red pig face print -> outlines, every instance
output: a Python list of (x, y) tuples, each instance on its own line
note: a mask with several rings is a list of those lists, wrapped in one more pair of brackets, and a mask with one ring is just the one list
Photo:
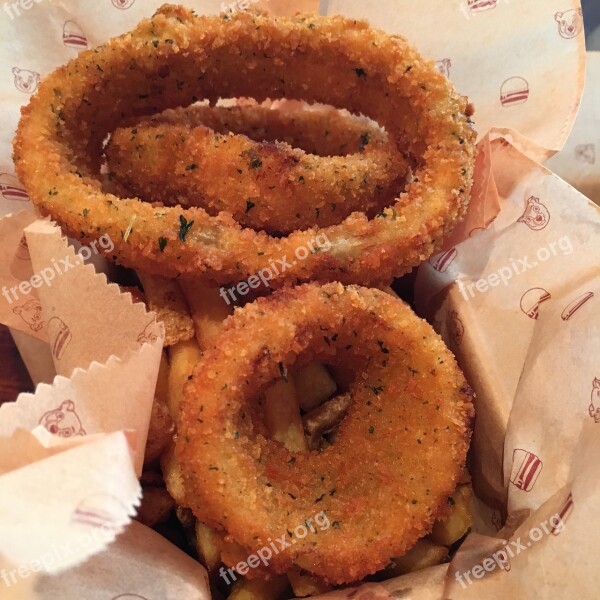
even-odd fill
[(43, 329), (45, 323), (42, 317), (42, 307), (38, 300), (29, 300), (21, 306), (18, 306), (12, 309), (14, 314), (18, 315), (29, 327), (32, 331), (37, 332)]
[(47, 412), (43, 415), (39, 422), (43, 426), (51, 433), (58, 436), (66, 438), (77, 436), (85, 436), (86, 433), (82, 426), (81, 421), (75, 411), (75, 405), (70, 399), (61, 403), (58, 408)]
[(583, 21), (582, 8), (577, 9), (573, 9), (562, 12), (555, 13), (555, 19), (558, 24), (558, 27), (560, 36), (566, 39), (573, 39), (583, 31)]
[(550, 221), (550, 213), (545, 205), (540, 202), (540, 198), (532, 196), (526, 200), (524, 213), (519, 218), (517, 222), (519, 223), (523, 223), (533, 230), (538, 231), (544, 229)]
[(589, 416), (593, 419), (596, 424), (600, 423), (600, 379), (594, 378), (592, 384), (592, 388), (590, 404), (588, 410)]
[(20, 91), (27, 94), (34, 94), (36, 91), (40, 81), (40, 74), (34, 71), (14, 67), (12, 70), (14, 77), (14, 83), (16, 88)]
[(135, 0), (111, 0), (113, 5), (117, 8), (121, 10), (126, 10), (130, 8), (135, 2)]
[(464, 325), (457, 312), (453, 310), (450, 315), (449, 326), (450, 332), (452, 339), (457, 346), (461, 346), (460, 345), (463, 339), (465, 330)]
[(160, 325), (154, 320), (147, 325), (145, 329), (138, 337), (138, 341), (140, 344), (149, 343), (155, 343), (162, 334), (162, 330)]
[(592, 165), (596, 164), (596, 149), (595, 144), (580, 144), (575, 147), (575, 159), (580, 162)]
[(449, 78), (450, 76), (450, 72), (452, 64), (451, 59), (447, 58), (435, 62), (436, 66), (439, 72)]

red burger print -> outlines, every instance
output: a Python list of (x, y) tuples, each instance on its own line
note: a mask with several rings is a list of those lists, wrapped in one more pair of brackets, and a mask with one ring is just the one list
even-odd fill
[(48, 332), (50, 343), (51, 352), (55, 359), (60, 360), (63, 356), (65, 351), (72, 339), (72, 335), (68, 326), (59, 317), (52, 317), (48, 323)]
[(464, 325), (456, 311), (452, 311), (450, 315), (449, 325), (450, 331), (451, 336), (456, 345), (459, 346), (463, 339), (465, 330)]
[(42, 308), (40, 303), (36, 300), (29, 300), (22, 305), (13, 308), (13, 313), (21, 317), (21, 318), (29, 327), (32, 331), (37, 332), (43, 329), (45, 323), (42, 319)]
[(558, 27), (560, 36), (566, 39), (571, 39), (577, 37), (583, 30), (583, 17), (582, 8), (577, 9), (573, 9), (562, 12), (555, 13), (555, 19), (558, 24)]
[(114, 532), (118, 532), (121, 528), (121, 525), (127, 517), (128, 511), (124, 504), (116, 497), (108, 493), (101, 492), (93, 494), (83, 499), (78, 505), (72, 515), (72, 520), (78, 523)]
[(451, 59), (447, 58), (436, 61), (436, 66), (439, 72), (449, 78), (450, 76), (450, 72), (452, 64)]
[(135, 2), (135, 0), (111, 0), (113, 5), (117, 8), (123, 10), (129, 9)]
[(16, 177), (7, 173), (0, 173), (0, 194), (5, 200), (24, 201), (29, 201), (29, 196)]
[(574, 503), (572, 493), (570, 493), (566, 500), (564, 504), (558, 513), (558, 516), (560, 520), (556, 525), (552, 527), (551, 532), (552, 535), (559, 535), (563, 531), (565, 523), (573, 511), (574, 507)]
[(498, 0), (468, 0), (468, 6), (471, 12), (474, 14), (496, 8)]
[(16, 88), (20, 91), (27, 94), (31, 94), (35, 93), (39, 84), (41, 78), (40, 74), (34, 71), (14, 67), (12, 70), (14, 77), (14, 83)]
[(77, 23), (71, 20), (66, 22), (63, 28), (63, 42), (65, 46), (79, 50), (86, 49), (88, 46), (88, 42), (84, 33)]
[(530, 318), (537, 321), (539, 314), (539, 305), (551, 299), (550, 293), (546, 290), (542, 288), (532, 288), (526, 292), (522, 297), (520, 303), (521, 310)]
[(581, 162), (589, 164), (596, 164), (596, 149), (594, 144), (580, 144), (575, 147), (575, 159)]
[(78, 416), (75, 411), (75, 405), (70, 399), (61, 403), (58, 408), (47, 412), (43, 415), (39, 422), (43, 426), (51, 433), (58, 436), (66, 438), (77, 436), (85, 436), (86, 433)]
[(532, 196), (526, 200), (524, 213), (519, 218), (517, 222), (526, 224), (531, 230), (538, 231), (544, 229), (548, 224), (550, 220), (550, 213), (545, 205), (540, 202), (540, 198)]
[(594, 421), (596, 424), (600, 423), (600, 379), (594, 378), (592, 384), (592, 388), (590, 404), (588, 409), (589, 415)]
[(500, 99), (503, 107), (512, 107), (526, 103), (530, 95), (529, 84), (523, 77), (511, 77), (502, 84), (500, 92)]
[(472, 229), (469, 234), (469, 237), (473, 237), (475, 235), (479, 232), (485, 231), (486, 229), (482, 227), (477, 227), (473, 229)]
[(510, 482), (519, 489), (525, 492), (531, 492), (543, 467), (543, 464), (539, 457), (531, 452), (521, 449), (515, 449), (513, 453), (513, 461), (512, 470), (510, 478)]
[(445, 273), (448, 269), (457, 256), (457, 250), (453, 248), (445, 252), (437, 255), (429, 259), (430, 264), (437, 272)]
[(569, 303), (562, 313), (561, 318), (565, 321), (570, 320), (574, 315), (577, 312), (595, 296), (594, 292), (586, 292), (575, 299)]

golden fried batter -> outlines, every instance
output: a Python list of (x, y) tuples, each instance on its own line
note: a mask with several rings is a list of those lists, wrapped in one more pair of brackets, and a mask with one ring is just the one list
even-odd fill
[(231, 214), (240, 225), (277, 234), (287, 234), (314, 226), (325, 227), (339, 223), (353, 212), (361, 211), (373, 217), (390, 200), (407, 173), (408, 165), (398, 151), (389, 144), (383, 132), (363, 118), (344, 116), (331, 107), (281, 111), (262, 106), (213, 107), (195, 106), (186, 109), (170, 110), (156, 117), (115, 131), (106, 151), (111, 180), (121, 185), (124, 192), (168, 205), (199, 206), (214, 216), (223, 211)]
[(331, 242), (330, 252), (315, 252), (279, 274), (270, 285), (313, 280), (382, 285), (428, 258), (444, 237), (465, 214), (472, 182), (475, 133), (470, 125), (468, 101), (455, 92), (450, 82), (401, 38), (368, 28), (365, 22), (336, 17), (301, 16), (281, 18), (241, 13), (236, 16), (195, 16), (191, 10), (167, 5), (131, 32), (80, 55), (47, 77), (22, 113), (14, 148), (16, 171), (38, 209), (56, 219), (66, 232), (85, 242), (109, 234), (115, 244), (114, 256), (124, 265), (167, 277), (186, 275), (217, 283), (245, 279), (270, 265), (270, 261), (292, 256), (318, 235), (315, 227), (280, 238), (243, 228), (224, 212), (214, 218), (201, 208), (157, 207), (137, 199), (122, 199), (102, 191), (99, 172), (103, 141), (124, 121), (205, 99), (214, 104), (219, 98), (254, 97), (259, 103), (268, 98), (289, 98), (330, 105), (370, 117), (385, 129), (393, 143), (407, 153), (417, 166), (414, 179), (394, 202), (373, 219), (355, 212), (339, 224), (321, 230)]
[[(336, 585), (358, 580), (386, 566), (392, 557), (400, 557), (428, 532), (463, 474), (474, 408), (466, 383), (451, 353), (427, 323), (417, 317), (405, 303), (381, 291), (352, 286), (309, 284), (273, 294), (237, 310), (204, 356), (185, 390), (176, 449), (184, 479), (188, 504), (198, 519), (227, 533), (252, 554), (283, 536), (291, 544), (270, 558), (269, 568), (282, 574), (294, 564)], [(315, 361), (331, 365), (342, 364), (357, 373), (349, 392), (353, 401), (332, 445), (321, 451), (290, 452), (281, 443), (268, 439), (257, 400), (262, 390), (295, 365)], [(323, 512), (331, 526), (299, 536), (296, 529)]]

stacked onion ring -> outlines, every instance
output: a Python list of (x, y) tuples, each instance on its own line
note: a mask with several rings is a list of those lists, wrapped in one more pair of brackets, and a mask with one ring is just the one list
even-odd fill
[(17, 172), (39, 210), (54, 217), (69, 234), (86, 241), (107, 233), (116, 242), (115, 257), (122, 264), (169, 277), (185, 275), (220, 284), (245, 279), (315, 238), (316, 226), (279, 237), (243, 227), (225, 212), (212, 216), (202, 208), (168, 207), (103, 193), (99, 176), (104, 139), (123, 122), (204, 99), (214, 102), (223, 97), (288, 98), (330, 105), (368, 116), (385, 128), (391, 143), (404, 152), (415, 165), (414, 177), (402, 194), (373, 218), (356, 211), (339, 223), (322, 229), (332, 244), (328, 252), (316, 252), (279, 275), (270, 285), (313, 280), (368, 284), (386, 283), (428, 258), (466, 211), (472, 179), (475, 134), (470, 123), (467, 99), (457, 95), (450, 83), (401, 38), (372, 30), (363, 22), (337, 17), (309, 17), (279, 18), (241, 13), (236, 18), (197, 16), (182, 7), (165, 6), (134, 30), (98, 48), (83, 53), (45, 79), (23, 113), (15, 143), (14, 156)]
[[(473, 410), (470, 393), (453, 357), (440, 338), (400, 300), (384, 292), (353, 286), (309, 284), (264, 297), (234, 313), (203, 357), (185, 391), (177, 442), (177, 453), (185, 481), (187, 502), (199, 519), (225, 532), (251, 554), (304, 522), (309, 516), (323, 512), (334, 526), (308, 534), (272, 557), (269, 569), (281, 573), (296, 565), (334, 584), (356, 581), (386, 566), (392, 557), (401, 556), (431, 529), (434, 519), (440, 515), (464, 470)], [(256, 399), (266, 386), (281, 375), (282, 370), (314, 361), (350, 368), (357, 375), (350, 389), (352, 404), (337, 433), (335, 443), (321, 451), (291, 453), (281, 443), (268, 439)]]

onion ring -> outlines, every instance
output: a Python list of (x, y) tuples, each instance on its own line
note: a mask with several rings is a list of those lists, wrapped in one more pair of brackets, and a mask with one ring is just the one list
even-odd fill
[[(271, 558), (269, 568), (281, 574), (294, 564), (334, 584), (353, 582), (386, 566), (391, 558), (401, 556), (429, 531), (462, 476), (469, 442), (473, 408), (470, 393), (454, 357), (429, 324), (417, 317), (404, 302), (378, 290), (332, 283), (321, 287), (314, 283), (282, 290), (237, 310), (202, 358), (183, 394), (176, 450), (187, 492), (186, 502), (199, 520), (222, 530), (252, 553), (323, 511), (333, 526), (307, 535)], [(350, 388), (352, 404), (338, 430), (334, 444), (321, 451), (291, 452), (280, 443), (267, 438), (258, 400), (263, 389), (291, 368), (315, 360), (325, 364), (345, 364), (358, 374)]]
[(101, 192), (99, 157), (104, 139), (125, 120), (191, 104), (204, 97), (214, 104), (220, 97), (288, 98), (326, 104), (370, 117), (385, 128), (395, 146), (408, 152), (418, 165), (414, 178), (397, 200), (373, 219), (354, 213), (338, 225), (322, 230), (331, 242), (331, 251), (314, 253), (279, 274), (271, 283), (272, 287), (311, 280), (385, 284), (427, 259), (466, 212), (472, 180), (475, 134), (470, 123), (471, 108), (466, 99), (456, 94), (450, 82), (401, 38), (370, 29), (365, 22), (336, 17), (299, 16), (292, 18), (277, 18), (240, 12), (237, 16), (195, 16), (191, 10), (167, 5), (130, 33), (80, 55), (47, 77), (22, 113), (14, 146), (16, 171), (40, 211), (55, 218), (67, 233), (86, 242), (108, 234), (115, 243), (115, 261), (150, 273), (170, 277), (186, 275), (219, 284), (248, 278), (282, 257), (291, 255), (317, 236), (315, 227), (279, 239), (244, 228), (222, 213), (214, 218), (200, 208), (157, 207), (137, 199), (123, 199)]
[[(120, 128), (112, 134), (106, 153), (111, 180), (128, 193), (132, 193), (143, 199), (160, 200), (164, 205), (197, 206), (204, 208), (213, 216), (225, 210), (242, 226), (281, 235), (316, 226), (321, 228), (337, 224), (353, 212), (360, 211), (372, 216), (385, 207), (402, 184), (409, 167), (398, 151), (389, 144), (383, 132), (364, 119), (342, 115), (333, 108), (303, 109), (283, 112), (264, 106), (213, 107), (195, 106), (186, 109), (170, 110), (160, 115), (127, 128)], [(311, 154), (299, 148), (303, 146), (315, 148)], [(283, 137), (294, 140), (291, 144), (281, 141)]]

